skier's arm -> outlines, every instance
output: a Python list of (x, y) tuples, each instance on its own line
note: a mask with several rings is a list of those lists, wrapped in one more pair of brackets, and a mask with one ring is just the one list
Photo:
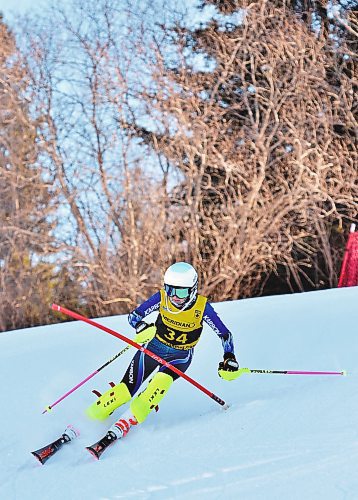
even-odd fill
[(148, 315), (153, 312), (159, 310), (160, 300), (160, 292), (158, 291), (152, 296), (140, 305), (133, 311), (128, 315), (128, 320), (130, 324), (135, 329), (139, 323)]
[(136, 329), (136, 334), (133, 340), (141, 344), (150, 341), (154, 337), (156, 332), (156, 328), (154, 324), (148, 324), (144, 321), (143, 321), (146, 316), (155, 311), (159, 309), (160, 303), (160, 292), (157, 292), (146, 301), (140, 305), (133, 311), (128, 315), (128, 320), (131, 326)]
[(222, 321), (216, 312), (211, 304), (207, 302), (204, 312), (203, 319), (212, 329), (220, 338), (224, 349), (224, 353), (230, 353), (234, 354), (234, 350), (233, 337), (230, 331)]
[(234, 380), (240, 375), (239, 368), (239, 364), (236, 359), (234, 352), (233, 338), (231, 333), (221, 320), (214, 309), (208, 302), (205, 308), (203, 319), (214, 331), (221, 339), (224, 351), (223, 360), (219, 363), (218, 372), (219, 376), (227, 381)]

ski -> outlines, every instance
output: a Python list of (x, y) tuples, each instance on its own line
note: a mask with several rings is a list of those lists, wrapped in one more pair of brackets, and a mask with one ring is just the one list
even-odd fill
[(86, 447), (86, 448), (89, 452), (95, 459), (99, 460), (104, 451), (118, 439), (115, 433), (109, 430), (105, 436), (95, 443), (90, 446)]
[(72, 441), (79, 436), (79, 431), (69, 424), (61, 436), (61, 437), (57, 439), (51, 443), (37, 450), (31, 452), (34, 457), (42, 464), (45, 464), (45, 462), (61, 449), (63, 445)]

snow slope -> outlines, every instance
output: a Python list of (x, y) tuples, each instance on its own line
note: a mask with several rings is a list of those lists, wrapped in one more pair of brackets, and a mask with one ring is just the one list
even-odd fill
[[(1, 433), (0, 456), (0, 500), (113, 499), (195, 499), (203, 496), (207, 499), (273, 500), (282, 499), (358, 499), (358, 287), (229, 302), (215, 305), (218, 312), (234, 333), (237, 356), (241, 365), (253, 368), (303, 370), (347, 370), (349, 376), (244, 375), (235, 382), (226, 382), (217, 377), (217, 365), (222, 355), (221, 343), (210, 329), (206, 326), (188, 374), (232, 405), (227, 411), (183, 380), (178, 380), (162, 403), (158, 413), (150, 415), (147, 421), (109, 449), (98, 463), (83, 448), (98, 439), (116, 418), (114, 413), (105, 423), (89, 422), (83, 415), (83, 409), (93, 401), (92, 388), (104, 391), (109, 380), (118, 381), (132, 356), (133, 349), (117, 360), (47, 414), (41, 415), (42, 410), (123, 348), (121, 341), (84, 323), (74, 322), (0, 334), (0, 424)], [(81, 437), (66, 447), (42, 467), (29, 453), (59, 436), (69, 422), (81, 429)], [(133, 335), (125, 317), (101, 318), (101, 323), (125, 334)]]

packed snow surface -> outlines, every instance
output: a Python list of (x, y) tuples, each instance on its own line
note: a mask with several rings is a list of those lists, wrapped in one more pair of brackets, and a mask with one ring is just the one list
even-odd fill
[[(336, 371), (347, 370), (347, 376), (313, 376), (258, 374), (246, 374), (231, 383), (218, 378), (217, 366), (222, 357), (221, 342), (207, 325), (196, 349), (193, 362), (187, 373), (229, 404), (230, 408), (226, 410), (184, 380), (178, 380), (162, 402), (158, 413), (151, 414), (141, 426), (133, 428), (125, 439), (117, 442), (96, 462), (84, 448), (100, 438), (126, 407), (118, 410), (105, 423), (86, 420), (84, 409), (94, 400), (93, 387), (104, 393), (110, 380), (118, 383), (134, 352), (132, 348), (58, 405), (50, 413), (42, 414), (42, 410), (103, 364), (125, 346), (120, 340), (83, 322), (73, 322), (0, 334), (1, 423), (0, 496), (1, 500), (126, 499), (216, 499), (261, 500), (358, 499), (358, 287), (218, 303), (214, 307), (234, 334), (236, 354), (241, 366), (254, 369)], [(82, 435), (41, 466), (29, 452), (59, 437), (69, 422), (80, 429)], [(133, 334), (125, 316), (98, 319), (101, 323), (132, 338)]]

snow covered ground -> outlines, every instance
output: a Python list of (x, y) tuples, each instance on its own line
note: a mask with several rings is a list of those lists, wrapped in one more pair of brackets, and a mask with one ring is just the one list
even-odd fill
[[(263, 500), (358, 499), (358, 287), (300, 294), (244, 300), (217, 304), (216, 309), (234, 333), (237, 357), (242, 367), (269, 369), (348, 371), (348, 376), (245, 375), (233, 382), (226, 382), (217, 377), (217, 365), (222, 356), (221, 343), (213, 332), (206, 326), (188, 374), (231, 405), (227, 411), (182, 379), (177, 381), (161, 405), (159, 413), (150, 415), (142, 426), (132, 429), (127, 437), (107, 450), (98, 463), (83, 448), (98, 439), (116, 418), (116, 413), (104, 423), (89, 422), (82, 412), (93, 400), (92, 389), (105, 390), (109, 381), (118, 381), (131, 358), (132, 349), (45, 415), (41, 411), (123, 348), (121, 341), (84, 323), (75, 322), (0, 334), (0, 424), (1, 433), (0, 456), (0, 500), (113, 499), (216, 499)], [(81, 438), (66, 446), (42, 467), (29, 452), (43, 446), (61, 434), (69, 422), (81, 430)], [(133, 336), (125, 316), (100, 319), (101, 323), (125, 334)]]

